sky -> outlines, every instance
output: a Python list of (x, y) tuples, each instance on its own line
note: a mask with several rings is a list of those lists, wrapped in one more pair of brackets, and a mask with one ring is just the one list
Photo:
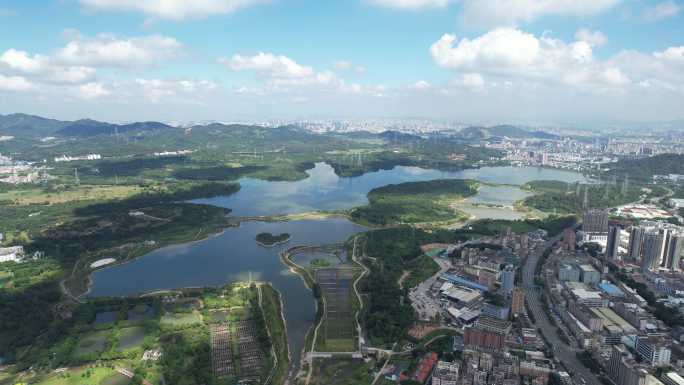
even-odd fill
[(145, 120), (180, 122), (218, 120), (414, 118), (445, 119), (469, 123), (571, 124), (580, 125), (598, 121), (664, 121), (684, 119), (684, 0), (35, 0), (0, 0), (0, 114), (22, 112), (62, 119), (90, 118), (118, 122)]

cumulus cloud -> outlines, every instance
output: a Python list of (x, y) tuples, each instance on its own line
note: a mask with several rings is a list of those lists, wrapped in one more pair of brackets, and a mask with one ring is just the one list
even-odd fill
[(182, 99), (187, 101), (196, 100), (200, 100), (212, 93), (218, 88), (217, 84), (213, 82), (205, 80), (176, 80), (154, 79), (136, 79), (134, 83), (135, 88), (139, 89), (148, 101), (155, 103), (167, 98)]
[(372, 4), (378, 6), (390, 8), (403, 9), (414, 10), (428, 8), (441, 8), (445, 7), (454, 0), (368, 0)]
[(264, 76), (275, 78), (303, 78), (312, 76), (314, 73), (312, 67), (300, 65), (289, 57), (282, 55), (276, 55), (269, 53), (260, 52), (253, 56), (245, 56), (237, 54), (230, 58), (226, 58), (220, 59), (220, 62), (226, 65), (231, 69), (235, 71), (252, 70)]
[(592, 31), (588, 29), (584, 28), (578, 30), (575, 34), (575, 39), (579, 41), (583, 41), (593, 46), (598, 46), (596, 47), (602, 46), (606, 44), (607, 40), (606, 36), (600, 31), (596, 30), (597, 31)]
[(84, 66), (70, 66), (57, 63), (50, 57), (42, 55), (31, 55), (24, 51), (11, 48), (0, 54), (0, 69), (24, 76), (28, 76), (41, 81), (60, 83), (78, 83), (86, 81), (92, 78), (95, 74), (95, 69)]
[(127, 68), (147, 66), (179, 55), (182, 46), (175, 39), (159, 35), (154, 35), (124, 39), (108, 34), (102, 34), (92, 38), (82, 36), (78, 31), (69, 30), (64, 33), (67, 43), (50, 54), (33, 54), (14, 48), (0, 52), (0, 72), (3, 76), (3, 89), (22, 90), (51, 90), (63, 84), (68, 94), (84, 99), (94, 99), (112, 94), (112, 90), (107, 88), (98, 76), (98, 68)]
[(429, 48), (436, 65), (456, 71), (461, 77), (454, 84), (476, 88), (488, 87), (483, 77), (492, 77), (492, 86), (515, 82), (548, 87), (559, 87), (567, 90), (576, 89), (595, 92), (626, 92), (637, 83), (666, 90), (684, 90), (684, 47), (671, 47), (663, 51), (648, 53), (633, 51), (624, 51), (604, 61), (594, 58), (592, 47), (601, 43), (595, 33), (578, 33), (577, 41), (565, 42), (545, 34), (538, 36), (512, 28), (498, 28), (472, 39), (465, 38), (458, 40), (454, 35), (445, 34)]
[(96, 82), (91, 82), (89, 83), (83, 84), (79, 86), (78, 91), (79, 91), (78, 96), (84, 99), (93, 99), (109, 95), (112, 93), (104, 87), (103, 83)]
[(25, 78), (18, 76), (5, 76), (0, 73), (0, 90), (7, 91), (28, 91), (34, 89), (34, 85)]
[[(311, 66), (301, 64), (287, 56), (270, 53), (260, 52), (252, 56), (236, 54), (229, 58), (222, 58), (218, 61), (234, 71), (254, 71), (264, 84), (264, 88), (248, 88), (244, 93), (264, 95), (268, 93), (281, 92), (289, 92), (305, 88), (312, 92), (335, 92), (359, 94), (368, 94), (382, 97), (384, 93), (384, 86), (365, 86), (355, 83), (348, 83), (332, 70), (325, 70), (317, 71)], [(335, 62), (333, 67), (345, 70), (353, 68), (355, 72), (361, 73), (360, 66), (354, 67), (350, 62)]]
[(110, 34), (100, 34), (93, 38), (85, 38), (79, 34), (56, 53), (55, 58), (64, 63), (99, 66), (124, 67), (129, 67), (149, 65), (178, 55), (182, 46), (178, 41), (173, 38), (160, 35), (153, 35), (126, 39), (122, 39)]
[(581, 16), (587, 16), (599, 14), (617, 5), (621, 0), (502, 0), (463, 0), (461, 16), (461, 21), (467, 24), (489, 27), (497, 25), (516, 25), (522, 22), (530, 22), (544, 16), (558, 15)]
[(253, 5), (264, 2), (266, 0), (201, 0), (197, 1), (185, 0), (80, 0), (80, 2), (86, 9), (104, 11), (128, 11), (139, 12), (154, 18), (181, 21), (187, 19), (198, 19), (205, 18), (212, 15), (229, 14), (237, 10)]
[(678, 4), (673, 0), (669, 0), (654, 5), (646, 8), (644, 15), (644, 19), (647, 21), (657, 21), (677, 16), (682, 10), (682, 6)]

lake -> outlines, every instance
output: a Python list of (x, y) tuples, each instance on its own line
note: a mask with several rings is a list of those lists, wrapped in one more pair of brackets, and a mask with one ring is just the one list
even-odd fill
[[(289, 341), (294, 363), (298, 363), (305, 336), (315, 317), (315, 306), (312, 294), (305, 286), (300, 277), (290, 272), (280, 261), (278, 252), (296, 245), (320, 245), (340, 242), (365, 229), (342, 218), (328, 218), (321, 220), (306, 220), (283, 222), (243, 222), (240, 227), (226, 229), (222, 233), (203, 241), (163, 248), (124, 264), (109, 267), (93, 272), (90, 296), (122, 296), (160, 289), (224, 285), (229, 282), (250, 279), (270, 282), (282, 293)], [(444, 178), (456, 178), (473, 179), (489, 183), (519, 185), (535, 180), (585, 181), (581, 174), (566, 171), (537, 168), (491, 167), (451, 172), (404, 167), (369, 173), (359, 177), (339, 178), (329, 165), (320, 163), (308, 171), (309, 179), (292, 182), (269, 182), (247, 178), (239, 179), (242, 189), (234, 195), (192, 201), (231, 208), (233, 216), (248, 216), (289, 214), (313, 211), (346, 209), (367, 204), (366, 193), (372, 189), (388, 184)], [(477, 195), (468, 199), (473, 204), (510, 205), (528, 194), (514, 186), (493, 186), (483, 185)], [(292, 236), (288, 243), (269, 248), (258, 246), (255, 241), (256, 234), (267, 231), (274, 234), (288, 233)], [(502, 215), (501, 208), (475, 207), (478, 216), (495, 217)]]

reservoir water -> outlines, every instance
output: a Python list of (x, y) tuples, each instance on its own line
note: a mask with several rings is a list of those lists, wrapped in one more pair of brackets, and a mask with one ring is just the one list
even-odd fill
[[(278, 252), (296, 245), (320, 245), (340, 242), (365, 229), (342, 218), (329, 218), (321, 220), (307, 220), (283, 222), (243, 222), (240, 227), (227, 229), (222, 233), (203, 241), (167, 247), (157, 250), (128, 263), (104, 268), (93, 273), (89, 296), (122, 296), (160, 289), (208, 286), (218, 286), (237, 280), (246, 280), (250, 275), (255, 280), (271, 282), (282, 294), (289, 341), (293, 359), (297, 365), (305, 334), (314, 320), (315, 307), (312, 295), (298, 276), (290, 272), (280, 261)], [(370, 190), (387, 184), (447, 178), (475, 179), (483, 182), (510, 185), (520, 185), (533, 180), (557, 180), (572, 182), (585, 180), (581, 174), (565, 171), (537, 168), (491, 167), (453, 172), (446, 172), (409, 167), (397, 167), (391, 170), (374, 172), (351, 178), (339, 178), (328, 165), (320, 163), (313, 169), (308, 171), (309, 178), (294, 182), (269, 182), (247, 178), (239, 179), (242, 189), (234, 195), (193, 201), (231, 208), (233, 216), (252, 216), (286, 214), (323, 210), (347, 209), (367, 203), (366, 194)], [(527, 193), (514, 186), (491, 186), (483, 185), (478, 194), (468, 200), (471, 204), (511, 205), (517, 200), (525, 197)], [(271, 248), (256, 245), (255, 238), (259, 232), (288, 233), (292, 236), (288, 243)], [(479, 212), (471, 214), (481, 217), (500, 217), (503, 209), (495, 207), (473, 207)]]

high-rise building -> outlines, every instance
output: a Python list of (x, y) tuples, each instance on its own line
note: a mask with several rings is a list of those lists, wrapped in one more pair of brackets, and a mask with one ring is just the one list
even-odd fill
[(680, 271), (680, 261), (684, 252), (684, 232), (678, 232), (671, 235), (668, 242), (665, 261), (665, 268), (675, 271)]
[(640, 263), (643, 271), (652, 271), (660, 269), (666, 269), (678, 271), (680, 268), (680, 261), (684, 253), (684, 228), (667, 222), (662, 222), (644, 221), (640, 225), (632, 227), (630, 231), (629, 250), (629, 257), (633, 262)]
[(511, 293), (514, 287), (515, 279), (515, 269), (513, 265), (507, 265), (502, 272), (501, 277), (502, 287), (501, 285), (502, 292), (507, 295)]
[(638, 262), (642, 260), (643, 244), (643, 240), (645, 233), (645, 227), (635, 226), (631, 229), (630, 238), (628, 250), (628, 255), (630, 259), (634, 262)]
[(646, 230), (643, 235), (642, 254), (641, 266), (643, 271), (655, 270), (659, 266), (662, 255), (662, 240), (663, 238), (657, 229), (650, 228)]
[(583, 216), (583, 221), (582, 228), (583, 232), (593, 234), (604, 234), (608, 233), (608, 211), (599, 209), (592, 209), (585, 212)]
[(621, 259), (619, 253), (619, 249), (621, 241), (622, 229), (617, 226), (610, 226), (609, 229), (607, 241), (606, 252), (605, 251), (606, 257), (610, 260), (617, 261)]
[(515, 316), (525, 313), (524, 303), (525, 299), (524, 294), (524, 290), (519, 287), (515, 287), (512, 292), (511, 307), (511, 313)]

